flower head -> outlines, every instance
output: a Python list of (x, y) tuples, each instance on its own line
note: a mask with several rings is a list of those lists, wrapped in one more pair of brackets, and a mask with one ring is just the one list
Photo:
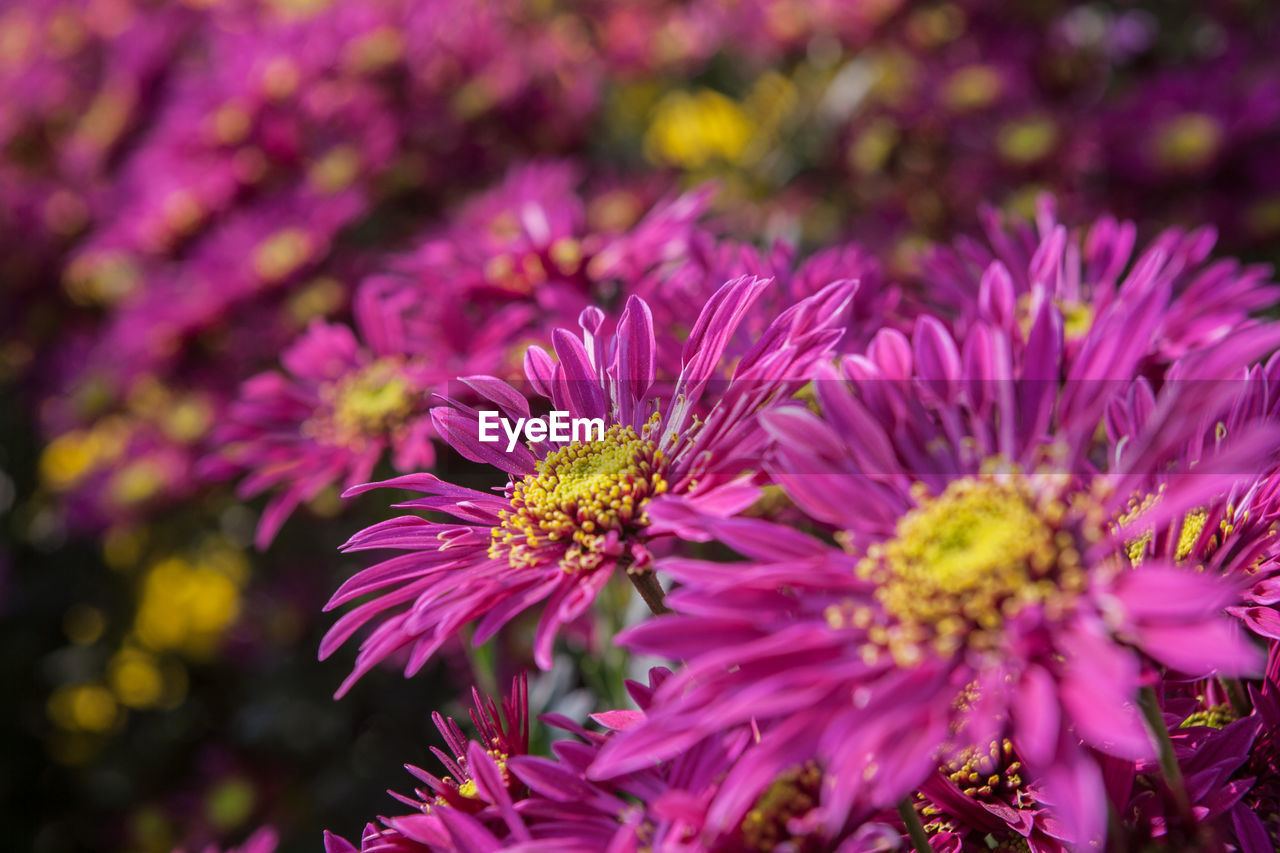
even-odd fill
[[(535, 661), (548, 669), (556, 629), (584, 612), (616, 568), (643, 574), (651, 565), (650, 540), (663, 533), (651, 526), (646, 507), (660, 494), (679, 494), (710, 512), (730, 515), (753, 502), (757, 492), (750, 484), (765, 438), (755, 416), (796, 390), (836, 338), (852, 284), (838, 283), (785, 311), (738, 362), (724, 388), (708, 389), (730, 336), (768, 281), (745, 277), (727, 283), (706, 303), (683, 349), (683, 370), (670, 391), (655, 382), (657, 355), (651, 315), (646, 302), (632, 297), (613, 335), (603, 335), (604, 314), (594, 309), (583, 312), (581, 339), (561, 328), (552, 335), (559, 364), (540, 348), (530, 348), (525, 363), (530, 387), (556, 410), (604, 423), (603, 435), (531, 441), (504, 451), (480, 440), (479, 412), (458, 403), (432, 411), (436, 431), (464, 457), (496, 467), (506, 482), (495, 495), (455, 486), (423, 473), (376, 484), (415, 490), (429, 495), (401, 506), (450, 514), (456, 520), (444, 523), (406, 515), (374, 526), (352, 537), (347, 549), (397, 548), (409, 552), (361, 572), (341, 587), (328, 604), (333, 608), (371, 592), (378, 595), (347, 613), (331, 630), (320, 649), (325, 657), (375, 615), (383, 620), (362, 646), (354, 672), (341, 689), (399, 647), (412, 646), (407, 671), (414, 671), (463, 625), (479, 619), (475, 642), (482, 642), (520, 612), (540, 602), (546, 603), (534, 644)], [(530, 417), (531, 407), (522, 392), (492, 377), (470, 377), (463, 383), (513, 422)]]
[[(1230, 841), (1242, 850), (1270, 850), (1277, 841), (1274, 817), (1277, 813), (1275, 725), (1280, 708), (1275, 701), (1274, 683), (1269, 676), (1261, 690), (1237, 698), (1254, 706), (1249, 713), (1240, 717), (1220, 687), (1211, 681), (1196, 683), (1197, 697), (1171, 696), (1165, 699), (1160, 724), (1166, 727), (1185, 780), (1187, 795), (1202, 833), (1206, 827), (1221, 841)], [(1191, 848), (1199, 842), (1196, 829), (1182, 826), (1176, 805), (1164, 794), (1164, 785), (1149, 773), (1131, 773), (1119, 788), (1128, 800), (1122, 803), (1134, 842), (1162, 842), (1166, 846)]]
[(679, 343), (687, 332), (687, 304), (705, 302), (724, 281), (746, 275), (772, 279), (772, 284), (752, 305), (725, 352), (737, 356), (748, 351), (774, 318), (794, 303), (815, 294), (836, 281), (858, 281), (838, 351), (847, 352), (863, 347), (878, 328), (898, 323), (897, 309), (902, 297), (897, 287), (888, 284), (879, 260), (855, 243), (838, 244), (798, 261), (795, 248), (786, 242), (775, 243), (765, 252), (744, 241), (720, 238), (711, 229), (695, 224), (712, 196), (710, 184), (665, 206), (656, 207), (634, 230), (609, 243), (594, 260), (597, 267), (621, 278), (628, 294), (642, 297), (651, 307), (657, 332), (670, 338), (661, 349), (671, 361), (659, 364), (659, 374), (676, 375), (679, 370)]
[[(1111, 350), (1105, 364), (1086, 357), (1100, 342), (1089, 336), (1072, 365), (1064, 364), (1061, 310), (1043, 301), (1025, 348), (1013, 347), (1006, 329), (977, 323), (958, 342), (932, 317), (919, 317), (911, 340), (889, 331), (815, 385), (822, 415), (784, 406), (761, 415), (777, 444), (770, 472), (808, 516), (832, 527), (838, 546), (762, 520), (713, 518), (671, 498), (653, 502), (650, 515), (689, 538), (719, 540), (750, 560), (736, 565), (676, 558), (661, 563), (682, 585), (667, 601), (680, 613), (631, 628), (622, 641), (632, 649), (684, 659), (688, 666), (660, 690), (646, 724), (603, 749), (596, 776), (627, 771), (673, 754), (725, 727), (754, 721), (761, 729), (759, 776), (728, 781), (719, 794), (739, 813), (766, 780), (809, 755), (828, 771), (824, 821), (870, 816), (913, 792), (942, 764), (993, 776), (1004, 755), (985, 755), (1007, 737), (1042, 798), (1068, 844), (1100, 838), (1102, 776), (1094, 751), (1133, 761), (1155, 756), (1136, 701), (1145, 673), (1159, 666), (1185, 677), (1254, 672), (1259, 652), (1224, 615), (1238, 593), (1230, 580), (1182, 566), (1170, 555), (1135, 562), (1130, 547), (1150, 527), (1155, 538), (1178, 537), (1195, 507), (1216, 507), (1274, 453), (1274, 426), (1249, 421), (1227, 440), (1187, 458), (1205, 420), (1219, 416), (1239, 387), (1237, 382), (1168, 382), (1153, 405), (1159, 415), (1113, 445), (1100, 444), (1097, 427), (1109, 399), (1122, 393), (1144, 351), (1140, 335)], [(1169, 377), (1224, 378), (1278, 344), (1276, 329), (1260, 328), (1173, 366)]]
[(648, 685), (630, 681), (625, 686), (639, 710), (615, 710), (591, 715), (606, 731), (599, 734), (557, 715), (544, 715), (543, 720), (576, 736), (580, 742), (564, 741), (554, 744), (555, 760), (529, 756), (512, 761), (512, 771), (529, 785), (529, 798), (517, 806), (535, 837), (560, 844), (558, 849), (587, 850), (641, 847), (675, 853), (790, 850), (803, 851), (839, 850), (845, 853), (871, 853), (898, 848), (901, 835), (884, 823), (824, 825), (820, 818), (824, 772), (815, 762), (802, 759), (772, 778), (761, 794), (747, 802), (745, 814), (735, 815), (718, 806), (717, 791), (739, 774), (755, 775), (761, 769), (753, 763), (759, 731), (749, 725), (729, 727), (665, 762), (616, 774), (592, 773), (605, 746), (644, 723), (657, 693), (672, 674), (664, 668), (650, 669)]
[(390, 448), (395, 465), (403, 471), (432, 464), (431, 427), (425, 404), (429, 390), (440, 382), (439, 373), (406, 353), (408, 347), (397, 327), (382, 315), (374, 291), (362, 290), (356, 313), (357, 326), (368, 345), (363, 347), (350, 327), (316, 321), (282, 356), (285, 372), (267, 372), (247, 380), (217, 435), (218, 455), (205, 462), (206, 473), (241, 472), (248, 474), (238, 489), (242, 498), (268, 491), (275, 491), (261, 518), (255, 541), (264, 549), (296, 507), (335, 485), (347, 487), (367, 479)]
[[(447, 752), (434, 747), (430, 749), (449, 773), (441, 777), (409, 764), (405, 767), (428, 787), (415, 790), (413, 796), (391, 795), (414, 810), (412, 814), (381, 818), (382, 826), (368, 824), (360, 848), (366, 851), (439, 851), (459, 849), (455, 833), (462, 827), (472, 827), (486, 835), (485, 823), (501, 827), (505, 821), (515, 828), (516, 835), (527, 840), (529, 835), (512, 807), (513, 800), (525, 796), (525, 784), (511, 773), (507, 763), (529, 752), (529, 714), (527, 677), (522, 673), (514, 679), (500, 709), (492, 698), (484, 698), (473, 688), (474, 709), (469, 712), (478, 737), (468, 739), (455, 721), (436, 712), (431, 717), (446, 742)], [(345, 840), (326, 832), (326, 850), (347, 851), (356, 849)]]
[(981, 212), (985, 240), (961, 239), (952, 247), (936, 247), (925, 261), (922, 278), (929, 299), (961, 315), (960, 326), (981, 322), (1003, 326), (1018, 347), (1028, 341), (1039, 300), (1053, 300), (1062, 314), (1064, 343), (1069, 359), (1080, 353), (1092, 327), (1116, 316), (1133, 317), (1158, 306), (1159, 321), (1141, 345), (1145, 349), (1137, 367), (1145, 372), (1164, 367), (1186, 353), (1213, 345), (1250, 324), (1252, 315), (1275, 302), (1277, 290), (1265, 266), (1243, 266), (1230, 259), (1208, 260), (1217, 238), (1213, 228), (1167, 228), (1139, 252), (1136, 224), (1104, 215), (1083, 229), (1070, 231), (1059, 219), (1054, 198), (1040, 197), (1034, 222), (1010, 220), (990, 207)]

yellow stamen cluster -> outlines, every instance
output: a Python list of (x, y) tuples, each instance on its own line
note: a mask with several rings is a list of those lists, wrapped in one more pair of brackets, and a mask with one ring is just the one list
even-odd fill
[(375, 362), (323, 390), (320, 395), (329, 405), (329, 415), (322, 423), (315, 419), (303, 430), (309, 434), (317, 435), (344, 445), (357, 445), (368, 439), (387, 435), (398, 429), (413, 411), (415, 403), (411, 387), (401, 371), (402, 364), (396, 359), (384, 359)]
[[(1037, 804), (1030, 791), (1026, 788), (1022, 774), (1023, 766), (1016, 756), (1011, 741), (1006, 738), (998, 742), (993, 741), (985, 751), (972, 748), (964, 749), (957, 757), (939, 768), (967, 797), (994, 805), (1024, 809), (1034, 808)], [(946, 832), (957, 832), (958, 828), (951, 815), (922, 795), (917, 794), (917, 809), (920, 813), (926, 830), (931, 836)], [(1012, 833), (999, 836), (989, 835), (986, 840), (993, 850), (1006, 851), (1029, 851), (1024, 838)], [(962, 693), (958, 704), (962, 705), (975, 696), (974, 686), (970, 684)]]
[[(1064, 335), (1067, 341), (1075, 341), (1081, 339), (1089, 332), (1094, 320), (1094, 309), (1088, 301), (1079, 301), (1063, 298), (1059, 298), (1054, 301), (1062, 316)], [(1035, 319), (1031, 294), (1023, 294), (1018, 299), (1016, 308), (1018, 323), (1024, 337), (1029, 335)]]
[[(1136, 497), (1129, 500), (1127, 509), (1117, 520), (1117, 525), (1122, 526), (1127, 525), (1151, 508), (1159, 498), (1159, 493), (1145, 495), (1140, 499)], [(1154, 537), (1154, 532), (1148, 529), (1138, 536), (1127, 541), (1125, 546), (1126, 552), (1131, 564), (1136, 567), (1141, 564)]]
[(1086, 302), (1079, 302), (1068, 300), (1060, 300), (1059, 305), (1064, 321), (1064, 334), (1067, 340), (1076, 340), (1084, 337), (1091, 328), (1094, 317), (1092, 305)]
[(952, 834), (959, 834), (963, 831), (961, 825), (945, 812), (917, 792), (914, 804), (927, 834), (932, 838), (945, 833)]
[[(1183, 517), (1173, 555), (1174, 560), (1180, 563), (1193, 556), (1198, 560), (1202, 560), (1220, 545), (1223, 537), (1230, 534), (1233, 528), (1231, 510), (1229, 506), (1225, 515), (1214, 532), (1196, 554), (1197, 546), (1201, 541), (1208, 518), (1208, 511), (1202, 508), (1192, 510)], [(1156, 493), (1130, 499), (1127, 511), (1117, 519), (1117, 525), (1126, 525), (1138, 518), (1158, 502), (1163, 491), (1163, 485)], [(1135, 567), (1141, 565), (1154, 539), (1154, 530), (1148, 529), (1137, 536), (1126, 541), (1125, 549), (1131, 564)]]
[[(476, 800), (479, 796), (477, 783), (470, 777), (457, 782), (449, 776), (444, 776), (441, 781), (447, 784), (454, 783), (458, 794), (462, 797), (469, 800)], [(507, 769), (508, 753), (495, 746), (486, 749), (486, 753), (492, 758), (499, 771), (504, 786), (511, 787), (511, 778)], [(424, 805), (428, 814), (432, 805), (448, 806), (452, 804), (444, 796), (438, 795)], [(460, 769), (469, 774), (467, 756), (453, 756)]]
[(770, 785), (743, 819), (740, 826), (744, 850), (772, 851), (782, 843), (795, 840), (786, 826), (791, 819), (805, 815), (818, 805), (823, 772), (812, 761), (783, 774)]
[(566, 237), (557, 240), (544, 250), (531, 251), (520, 254), (503, 254), (493, 257), (484, 267), (485, 280), (491, 285), (513, 293), (522, 294), (532, 293), (537, 287), (552, 277), (571, 277), (579, 272), (584, 258), (583, 249), (579, 241)]
[(894, 539), (870, 547), (858, 566), (860, 576), (876, 585), (876, 597), (892, 620), (888, 625), (872, 624), (871, 614), (853, 614), (853, 624), (867, 624), (870, 644), (864, 653), (873, 656), (886, 649), (901, 666), (919, 662), (927, 644), (942, 654), (952, 654), (963, 646), (979, 650), (993, 648), (1005, 621), (1033, 603), (1060, 609), (1085, 588), (1075, 537), (1062, 526), (1068, 508), (1054, 497), (1036, 501), (1022, 475), (982, 476), (954, 480), (938, 497), (921, 496), (919, 506), (899, 519)]
[(1218, 154), (1224, 137), (1224, 129), (1217, 119), (1206, 113), (1191, 112), (1177, 116), (1165, 122), (1157, 131), (1153, 139), (1153, 152), (1159, 165), (1170, 171), (1195, 170), (1204, 167)]
[(999, 73), (994, 67), (986, 65), (971, 65), (956, 70), (942, 85), (942, 102), (954, 112), (965, 112), (984, 108), (992, 104), (999, 96), (1003, 87), (1003, 82)]
[(1040, 116), (1010, 122), (1001, 127), (997, 140), (998, 149), (1003, 159), (1017, 165), (1029, 165), (1037, 162), (1051, 153), (1059, 139), (1059, 129), (1051, 118)]
[(1191, 714), (1180, 724), (1179, 728), (1187, 728), (1200, 726), (1221, 729), (1236, 719), (1236, 715), (1232, 711), (1229, 705), (1224, 703), (1199, 710)]
[(1185, 517), (1175, 551), (1175, 560), (1181, 561), (1190, 555), (1196, 544), (1199, 540), (1207, 520), (1208, 514), (1204, 509), (1190, 511)]
[(131, 437), (131, 425), (124, 417), (106, 417), (89, 429), (69, 431), (52, 440), (45, 448), (40, 459), (40, 472), (43, 483), (56, 491), (69, 490), (93, 473), (114, 464), (126, 453)]
[(967, 796), (975, 798), (990, 798), (994, 797), (1021, 805), (1029, 796), (1023, 787), (1022, 766), (1014, 753), (1011, 741), (1007, 738), (998, 743), (993, 742), (985, 753), (972, 749), (967, 750), (956, 760), (944, 767), (943, 771)]
[[(609, 531), (623, 535), (648, 523), (643, 510), (649, 499), (666, 491), (664, 455), (653, 440), (638, 435), (632, 427), (615, 425), (607, 429), (603, 439), (585, 443), (575, 443), (554, 451), (537, 463), (536, 472), (515, 483), (511, 496), (512, 511), (501, 512), (502, 525), (493, 529), (489, 553), (491, 557), (506, 556), (513, 567), (523, 567), (555, 559), (566, 572), (594, 570), (604, 559), (603, 548)], [(550, 559), (544, 550), (549, 546), (563, 550)]]

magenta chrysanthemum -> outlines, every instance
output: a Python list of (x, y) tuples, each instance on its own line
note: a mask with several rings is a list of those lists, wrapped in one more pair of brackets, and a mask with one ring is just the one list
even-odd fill
[(959, 238), (954, 247), (936, 247), (925, 260), (922, 277), (926, 300), (960, 315), (962, 327), (974, 322), (999, 325), (1018, 346), (1027, 340), (1039, 297), (1053, 300), (1061, 312), (1067, 357), (1074, 357), (1093, 325), (1115, 316), (1134, 316), (1160, 307), (1158, 323), (1137, 365), (1140, 370), (1165, 365), (1186, 353), (1221, 341), (1254, 322), (1251, 315), (1274, 303), (1279, 292), (1265, 265), (1242, 266), (1228, 257), (1209, 261), (1218, 234), (1209, 226), (1193, 229), (1168, 228), (1139, 251), (1137, 225), (1105, 215), (1078, 232), (1059, 222), (1053, 197), (1041, 197), (1034, 222), (1011, 220), (990, 207), (982, 212), (985, 240)]
[(366, 480), (390, 448), (395, 465), (402, 471), (431, 466), (434, 456), (431, 422), (425, 405), (428, 392), (443, 381), (438, 371), (406, 354), (409, 348), (399, 327), (381, 315), (375, 292), (365, 289), (355, 311), (364, 346), (349, 327), (317, 321), (281, 358), (286, 372), (267, 372), (247, 380), (218, 433), (219, 454), (205, 465), (211, 473), (227, 467), (248, 473), (238, 489), (243, 498), (274, 490), (259, 524), (255, 541), (265, 549), (294, 508), (335, 484), (347, 487)]
[[(381, 818), (382, 826), (367, 824), (361, 842), (361, 850), (408, 853), (459, 849), (455, 845), (458, 829), (474, 826), (484, 832), (479, 820), (509, 823), (516, 837), (530, 837), (512, 808), (512, 800), (525, 794), (525, 784), (508, 770), (508, 763), (529, 752), (529, 714), (527, 677), (522, 673), (513, 680), (511, 687), (500, 708), (492, 698), (483, 698), (472, 688), (474, 708), (469, 714), (478, 736), (469, 740), (455, 721), (436, 712), (431, 717), (445, 741), (448, 753), (432, 746), (432, 752), (449, 774), (441, 777), (407, 764), (407, 769), (428, 787), (415, 790), (413, 797), (393, 794), (395, 798), (416, 811), (412, 814)], [(325, 846), (328, 853), (343, 853), (357, 849), (344, 839), (325, 832)]]
[[(764, 784), (807, 759), (826, 771), (827, 821), (845, 821), (850, 810), (868, 817), (913, 792), (940, 767), (977, 759), (978, 772), (993, 772), (999, 761), (982, 756), (1008, 738), (1055, 819), (1051, 834), (1070, 844), (1098, 840), (1104, 827), (1098, 752), (1131, 760), (1155, 757), (1136, 699), (1147, 670), (1158, 664), (1183, 677), (1257, 672), (1259, 652), (1223, 614), (1238, 592), (1224, 577), (1187, 568), (1172, 554), (1139, 550), (1195, 523), (1197, 509), (1216, 507), (1274, 451), (1275, 427), (1246, 420), (1229, 440), (1187, 457), (1203, 422), (1228, 406), (1237, 382), (1169, 382), (1154, 402), (1155, 417), (1113, 447), (1099, 446), (1095, 425), (1143, 356), (1154, 324), (1136, 317), (1123, 342), (1095, 326), (1068, 367), (1064, 365), (1062, 313), (1042, 298), (1025, 348), (1015, 348), (1002, 328), (977, 323), (957, 342), (934, 317), (920, 317), (911, 338), (883, 331), (868, 349), (816, 383), (822, 416), (788, 406), (761, 415), (778, 445), (770, 472), (806, 514), (835, 528), (838, 547), (771, 523), (711, 517), (680, 501), (655, 502), (650, 515), (687, 537), (722, 541), (753, 561), (743, 565), (674, 558), (661, 564), (683, 586), (668, 601), (681, 615), (658, 618), (628, 631), (622, 641), (633, 649), (687, 660), (687, 667), (660, 691), (648, 724), (607, 746), (594, 773), (608, 776), (666, 757), (727, 726), (756, 722), (763, 740), (747, 770), (734, 768), (712, 809), (724, 818), (740, 815)], [(1224, 379), (1280, 342), (1274, 328), (1257, 328), (1172, 368), (1170, 374)]]
[(416, 810), (414, 814), (381, 818), (382, 826), (367, 824), (359, 847), (326, 832), (327, 853), (420, 853), (469, 850), (557, 851), (561, 853), (655, 850), (670, 853), (835, 849), (833, 839), (840, 838), (840, 853), (882, 853), (897, 847), (901, 835), (890, 826), (878, 822), (830, 835), (817, 819), (821, 773), (812, 765), (781, 779), (756, 801), (744, 819), (728, 827), (709, 824), (707, 808), (728, 771), (755, 747), (754, 731), (748, 725), (727, 730), (665, 763), (597, 781), (588, 775), (605, 745), (642, 723), (656, 691), (672, 674), (661, 668), (650, 670), (648, 684), (627, 681), (626, 690), (641, 710), (613, 710), (591, 715), (606, 731), (594, 732), (559, 714), (544, 714), (541, 721), (574, 737), (553, 743), (551, 758), (485, 747), (488, 740), (466, 742), (456, 730), (437, 720), (458, 760), (438, 754), (454, 772), (466, 775), (459, 794), (452, 779), (441, 782), (411, 767), (440, 794), (418, 791), (418, 799), (397, 797)]
[[(571, 417), (600, 419), (607, 429), (591, 441), (538, 441), (506, 451), (480, 441), (478, 411), (458, 404), (432, 412), (437, 431), (466, 458), (492, 465), (510, 479), (497, 495), (448, 484), (429, 474), (415, 474), (355, 490), (386, 486), (416, 490), (430, 495), (400, 506), (452, 514), (457, 522), (439, 522), (408, 515), (376, 525), (351, 538), (347, 550), (394, 548), (409, 552), (361, 572), (341, 587), (327, 606), (336, 607), (373, 592), (376, 596), (345, 614), (326, 636), (320, 654), (327, 656), (364, 624), (377, 616), (383, 621), (362, 645), (355, 670), (339, 692), (397, 648), (412, 647), (406, 671), (415, 671), (462, 626), (479, 619), (475, 640), (480, 643), (525, 609), (546, 602), (534, 644), (535, 661), (548, 669), (556, 628), (583, 613), (617, 567), (641, 574), (650, 568), (648, 502), (660, 494), (679, 494), (711, 513), (728, 514), (742, 509), (756, 498), (749, 481), (766, 438), (755, 416), (803, 384), (809, 366), (833, 344), (853, 283), (837, 283), (783, 313), (735, 367), (727, 384), (711, 393), (707, 386), (740, 319), (771, 281), (745, 277), (724, 285), (703, 308), (684, 347), (682, 373), (669, 392), (655, 383), (655, 335), (648, 306), (639, 298), (630, 299), (613, 335), (603, 335), (604, 315), (594, 308), (583, 313), (581, 339), (562, 329), (552, 335), (559, 364), (540, 348), (529, 349), (525, 371), (534, 392)], [(464, 384), (513, 420), (530, 416), (530, 406), (522, 392), (492, 377), (473, 377)]]

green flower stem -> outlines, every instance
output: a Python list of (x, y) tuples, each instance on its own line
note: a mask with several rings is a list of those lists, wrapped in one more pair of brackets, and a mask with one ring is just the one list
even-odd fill
[(1237, 718), (1248, 716), (1252, 711), (1251, 703), (1240, 680), (1235, 678), (1219, 678), (1227, 697), (1229, 705), (1232, 711)]
[(1163, 718), (1158, 699), (1153, 688), (1149, 686), (1141, 689), (1139, 696), (1139, 703), (1151, 734), (1158, 748), (1159, 762), (1163, 776), (1174, 799), (1177, 810), (1188, 830), (1194, 832), (1196, 824), (1187, 793), (1185, 783), (1168, 730)]
[(917, 853), (934, 853), (926, 832), (914, 807), (910, 795), (898, 803), (897, 810), (906, 827), (908, 834)]

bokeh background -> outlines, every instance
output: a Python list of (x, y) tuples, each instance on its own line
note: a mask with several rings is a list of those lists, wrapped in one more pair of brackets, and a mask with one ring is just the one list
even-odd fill
[[(351, 667), (352, 649), (318, 663), (324, 601), (362, 562), (336, 550), (351, 533), (386, 514), (379, 497), (340, 501), (340, 478), (309, 456), (300, 475), (318, 475), (269, 545), (254, 538), (268, 495), (249, 495), (231, 423), (237, 398), (317, 321), (350, 327), (381, 356), (438, 355), (444, 372), (484, 348), (501, 367), (525, 340), (518, 328), (495, 342), (463, 309), (513, 303), (552, 314), (565, 287), (608, 305), (620, 247), (658, 202), (698, 186), (700, 228), (762, 247), (852, 241), (904, 289), (928, 287), (919, 264), (929, 244), (975, 234), (993, 210), (1032, 216), (1040, 193), (1054, 193), (1062, 219), (1079, 224), (1105, 212), (1134, 219), (1146, 238), (1168, 225), (1213, 226), (1219, 252), (1266, 263), (1280, 257), (1280, 7), (1266, 0), (1125, 2), (846, 0), (581, 0), (6, 0), (0, 7), (0, 701), (0, 837), (6, 850), (158, 850), (240, 842), (259, 824), (278, 828), (283, 851), (317, 850), (324, 827), (352, 838), (405, 779), (403, 762), (428, 763), (433, 709), (455, 712), (473, 679), (492, 688), (528, 658), (528, 649), (502, 639), (469, 659), (460, 642), (416, 679), (376, 669), (339, 702), (330, 697)], [(617, 671), (588, 632), (569, 644), (584, 675), (534, 680), (534, 709), (568, 708), (617, 691)], [(410, 292), (417, 308), (397, 337), (370, 330), (359, 305)], [(377, 475), (392, 473), (391, 460), (375, 452)]]

